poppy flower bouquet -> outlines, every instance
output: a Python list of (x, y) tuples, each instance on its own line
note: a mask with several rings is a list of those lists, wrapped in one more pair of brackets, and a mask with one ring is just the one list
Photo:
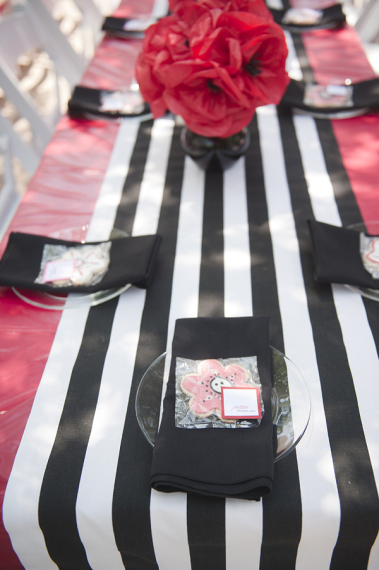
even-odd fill
[(285, 68), (287, 49), (282, 29), (275, 23), (263, 0), (171, 0), (171, 14), (161, 19), (146, 30), (142, 48), (136, 64), (136, 76), (143, 97), (149, 104), (155, 118), (162, 116), (167, 110), (181, 116), (189, 129), (202, 136), (226, 138), (240, 131), (250, 122), (258, 106), (279, 103), (289, 81)]

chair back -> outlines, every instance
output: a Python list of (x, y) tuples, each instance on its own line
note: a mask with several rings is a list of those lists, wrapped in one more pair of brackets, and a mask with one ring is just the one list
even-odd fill
[(43, 48), (43, 42), (36, 31), (34, 27), (26, 16), (25, 12), (15, 12), (0, 19), (0, 54), (2, 61), (6, 63), (11, 70), (17, 69), (17, 61), (20, 56), (32, 48)]
[(17, 191), (13, 174), (12, 155), (11, 149), (12, 143), (11, 138), (4, 134), (0, 136), (0, 156), (2, 159), (2, 182), (0, 194), (0, 240), (2, 239), (11, 221), (21, 199), (21, 195)]
[[(19, 158), (28, 172), (33, 175), (36, 167), (36, 157), (40, 158), (53, 133), (55, 126), (61, 115), (61, 78), (65, 78), (68, 95), (75, 84), (79, 83), (86, 63), (78, 57), (65, 37), (60, 31), (58, 25), (49, 14), (40, 0), (13, 5), (13, 12), (0, 17), (0, 86), (8, 100), (16, 107), (19, 117), (28, 120), (32, 133), (32, 139), (29, 146), (14, 128), (14, 123), (0, 110), (0, 134), (6, 134), (11, 140), (14, 154)], [(48, 67), (44, 71), (52, 76), (54, 87), (51, 91), (52, 103), (47, 115), (45, 105), (37, 106), (27, 87), (28, 82), (19, 79), (20, 73), (18, 62), (20, 56), (26, 52), (37, 53), (42, 51), (47, 54), (46, 58)]]

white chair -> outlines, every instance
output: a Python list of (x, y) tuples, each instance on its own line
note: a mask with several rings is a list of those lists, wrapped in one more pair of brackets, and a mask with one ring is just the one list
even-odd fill
[(103, 16), (99, 9), (92, 0), (75, 0), (75, 4), (76, 4), (83, 15), (84, 22), (90, 27), (95, 37), (97, 36), (102, 25), (103, 20)]
[[(59, 85), (61, 76), (66, 78), (69, 91), (80, 81), (85, 65), (77, 56), (40, 0), (34, 0), (30, 3), (14, 4), (14, 12), (0, 19), (0, 86), (6, 97), (16, 107), (18, 114), (29, 122), (32, 133), (31, 146), (27, 145), (13, 128), (12, 122), (0, 113), (0, 133), (6, 134), (11, 142), (14, 154), (19, 158), (28, 172), (33, 174), (44, 149), (49, 141), (60, 115), (61, 106)], [(55, 93), (56, 105), (47, 117), (38, 109), (29, 93), (24, 89), (18, 78), (18, 60), (21, 55), (32, 49), (43, 51), (47, 53), (54, 67), (55, 77)]]
[(362, 40), (365, 42), (373, 42), (378, 40), (379, 32), (379, 0), (370, 0), (364, 7), (359, 15), (357, 20), (355, 24), (355, 27)]
[(91, 59), (94, 54), (95, 48), (104, 35), (101, 28), (104, 17), (95, 3), (91, 0), (42, 0), (50, 15), (57, 19), (62, 18), (62, 24), (61, 28), (64, 34), (71, 38), (75, 37), (76, 50), (80, 52), (86, 59)]
[(0, 136), (3, 137), (4, 135), (9, 142), (8, 144), (12, 146), (12, 154), (20, 160), (25, 170), (32, 176), (37, 168), (40, 160), (41, 154), (37, 152), (33, 147), (28, 145), (14, 129), (12, 123), (5, 118), (0, 113)]
[(39, 34), (42, 41), (44, 42), (45, 48), (54, 62), (59, 72), (63, 74), (69, 82), (71, 88), (79, 82), (84, 71), (87, 63), (84, 58), (77, 54), (71, 46), (64, 34), (60, 31), (58, 23), (54, 20), (45, 6), (42, 0), (33, 0), (29, 1), (25, 1), (21, 6), (32, 22)]
[(7, 135), (2, 135), (0, 138), (0, 155), (2, 156), (3, 172), (3, 185), (0, 191), (0, 240), (1, 240), (9, 225), (17, 208), (21, 198), (16, 189), (13, 173), (12, 162), (12, 155), (11, 148), (12, 142)]

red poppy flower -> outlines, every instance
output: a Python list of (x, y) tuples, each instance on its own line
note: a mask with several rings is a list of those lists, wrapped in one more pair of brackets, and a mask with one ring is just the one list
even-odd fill
[(287, 50), (283, 33), (280, 27), (274, 23), (271, 15), (261, 0), (232, 0), (227, 3), (223, 0), (183, 0), (176, 5), (172, 15), (162, 19), (148, 29), (144, 39), (142, 51), (137, 61), (136, 75), (143, 97), (149, 103), (154, 117), (162, 116), (167, 109), (174, 113), (182, 116), (189, 129), (204, 136), (228, 137), (242, 129), (250, 122), (257, 106), (279, 102), (288, 83), (288, 78), (285, 68)]

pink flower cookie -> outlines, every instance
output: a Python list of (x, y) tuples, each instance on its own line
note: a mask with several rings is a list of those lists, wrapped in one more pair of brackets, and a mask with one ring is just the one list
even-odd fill
[(204, 360), (199, 363), (197, 374), (190, 374), (184, 377), (181, 383), (181, 387), (184, 393), (190, 396), (189, 407), (192, 412), (198, 417), (207, 417), (215, 413), (221, 420), (221, 387), (246, 387), (249, 371), (238, 365), (229, 365), (224, 368), (220, 362), (213, 360)]

